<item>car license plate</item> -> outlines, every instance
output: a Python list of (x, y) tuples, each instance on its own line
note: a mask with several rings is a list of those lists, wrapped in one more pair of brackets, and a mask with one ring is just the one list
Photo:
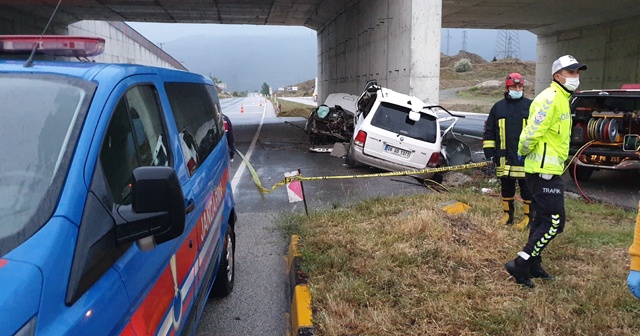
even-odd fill
[(387, 152), (401, 157), (408, 158), (410, 157), (411, 153), (410, 151), (405, 150), (395, 147), (388, 145), (385, 146), (385, 151)]

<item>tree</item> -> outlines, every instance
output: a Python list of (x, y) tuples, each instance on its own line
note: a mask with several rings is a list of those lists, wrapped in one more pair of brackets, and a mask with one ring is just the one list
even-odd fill
[(262, 88), (260, 92), (262, 95), (267, 96), (268, 96), (270, 92), (270, 88), (268, 84), (266, 82), (262, 84)]
[(221, 81), (219, 78), (211, 76), (211, 74), (209, 75), (210, 79), (215, 83), (213, 84), (218, 84), (222, 83), (222, 79)]

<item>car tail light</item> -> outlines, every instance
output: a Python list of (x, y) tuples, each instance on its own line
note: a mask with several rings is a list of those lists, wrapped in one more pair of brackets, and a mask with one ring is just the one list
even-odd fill
[(440, 153), (436, 152), (434, 153), (432, 153), (430, 158), (427, 164), (427, 167), (435, 168), (438, 164), (440, 156)]
[(100, 54), (104, 51), (105, 45), (105, 39), (94, 37), (71, 36), (49, 35), (0, 35), (0, 53), (21, 54), (30, 54), (35, 45), (37, 52), (54, 56), (79, 57), (95, 56)]
[(187, 167), (190, 174), (191, 175), (193, 175), (195, 172), (197, 167), (196, 166), (196, 162), (192, 157), (187, 163)]
[(355, 140), (354, 139), (354, 144), (355, 146), (364, 147), (366, 141), (367, 133), (361, 130), (357, 133)]
[(228, 123), (225, 119), (224, 122), (224, 131), (227, 132), (228, 132), (228, 127), (229, 129), (228, 124)]

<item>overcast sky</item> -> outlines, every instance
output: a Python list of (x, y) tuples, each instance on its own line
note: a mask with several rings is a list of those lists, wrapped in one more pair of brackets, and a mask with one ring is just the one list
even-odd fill
[[(190, 70), (206, 75), (211, 74), (230, 84), (232, 90), (259, 90), (263, 81), (272, 86), (282, 86), (295, 84), (315, 77), (317, 72), (317, 55), (316, 32), (308, 28), (296, 26), (270, 26), (199, 24), (131, 23), (127, 23), (152, 42), (162, 47)], [(463, 30), (467, 35), (466, 51), (475, 53), (490, 61), (496, 53), (497, 30), (458, 29), (442, 29), (441, 51), (446, 54), (454, 55), (463, 49)], [(536, 36), (526, 31), (517, 31), (521, 60), (535, 60)], [(302, 57), (305, 62), (298, 64), (292, 64)], [(237, 73), (233, 73), (231, 67), (237, 67)]]

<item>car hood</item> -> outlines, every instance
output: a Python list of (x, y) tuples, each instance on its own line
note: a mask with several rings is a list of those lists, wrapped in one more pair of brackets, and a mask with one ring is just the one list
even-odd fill
[(324, 104), (330, 107), (339, 106), (344, 110), (354, 115), (356, 111), (356, 105), (358, 98), (358, 96), (346, 93), (331, 93), (325, 100)]
[(40, 302), (43, 281), (42, 274), (36, 266), (18, 261), (5, 259), (0, 259), (0, 316), (2, 316), (4, 321), (0, 326), (0, 335), (12, 335), (18, 331), (24, 324), (37, 314)]

